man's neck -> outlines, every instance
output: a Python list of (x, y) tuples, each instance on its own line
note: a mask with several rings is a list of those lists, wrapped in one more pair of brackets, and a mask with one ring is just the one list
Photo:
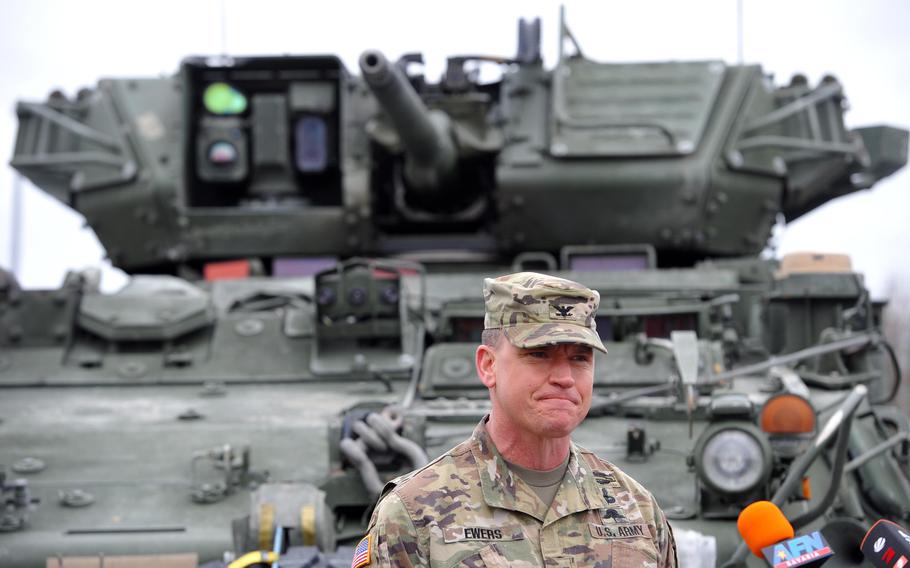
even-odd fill
[(569, 436), (557, 438), (543, 438), (520, 431), (498, 421), (493, 413), (486, 425), (487, 431), (500, 454), (508, 461), (526, 468), (534, 470), (550, 470), (557, 467), (564, 462), (568, 455), (571, 443)]

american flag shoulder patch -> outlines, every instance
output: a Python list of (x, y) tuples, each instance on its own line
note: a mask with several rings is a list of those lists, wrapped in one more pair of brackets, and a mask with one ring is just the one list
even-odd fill
[(371, 560), (371, 539), (372, 535), (368, 534), (359, 542), (355, 549), (351, 565), (351, 568), (361, 568), (369, 564)]

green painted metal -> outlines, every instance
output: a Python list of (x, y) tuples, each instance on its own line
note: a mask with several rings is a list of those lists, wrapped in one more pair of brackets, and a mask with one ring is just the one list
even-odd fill
[[(4, 467), (0, 565), (44, 566), (47, 558), (195, 552), (200, 562), (219, 566), (224, 554), (271, 546), (277, 525), (293, 548), (317, 544), (338, 560), (361, 532), (381, 483), (456, 444), (487, 410), (486, 393), (474, 376), (473, 351), (483, 326), (482, 277), (525, 269), (548, 271), (583, 282), (602, 294), (598, 328), (610, 354), (597, 356), (594, 404), (576, 439), (632, 474), (654, 492), (688, 553), (721, 566), (736, 554), (735, 516), (749, 500), (775, 497), (794, 518), (819, 503), (825, 511), (805, 523), (826, 530), (844, 565), (858, 530), (881, 515), (908, 522), (908, 418), (889, 403), (898, 379), (890, 349), (878, 333), (880, 312), (854, 272), (778, 271), (777, 262), (757, 258), (778, 215), (793, 219), (845, 193), (870, 187), (906, 164), (908, 132), (887, 126), (848, 130), (843, 123), (844, 91), (834, 78), (812, 88), (801, 79), (775, 88), (758, 66), (731, 66), (720, 62), (605, 64), (585, 59), (565, 25), (561, 35), (577, 47), (548, 71), (540, 61), (537, 24), (522, 22), (517, 57), (454, 56), (438, 84), (404, 72), (413, 55), (391, 64), (379, 52), (365, 51), (358, 76), (332, 56), (188, 58), (174, 77), (106, 80), (72, 100), (56, 94), (43, 103), (21, 103), (13, 166), (45, 191), (84, 215), (116, 264), (133, 275), (127, 289), (101, 295), (93, 272), (72, 273), (58, 290), (22, 290), (10, 272), (0, 272), (0, 459)], [(731, 431), (740, 444), (754, 437), (762, 469), (758, 484), (728, 492), (709, 472), (711, 459), (736, 475), (737, 455), (710, 455), (712, 435)], [(819, 422), (814, 432), (775, 434), (758, 429), (767, 399), (785, 391), (807, 399)], [(813, 496), (775, 493), (790, 487), (814, 437), (839, 442), (807, 465)], [(465, 66), (476, 59), (503, 64), (502, 80), (480, 85)], [(850, 448), (845, 474), (838, 474), (836, 448)]]

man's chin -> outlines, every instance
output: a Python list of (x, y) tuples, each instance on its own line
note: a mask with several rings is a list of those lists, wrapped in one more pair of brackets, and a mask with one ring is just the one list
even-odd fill
[(545, 432), (546, 437), (557, 438), (567, 437), (571, 434), (581, 421), (576, 413), (578, 409), (574, 412), (550, 412), (541, 415), (535, 426), (540, 430)]

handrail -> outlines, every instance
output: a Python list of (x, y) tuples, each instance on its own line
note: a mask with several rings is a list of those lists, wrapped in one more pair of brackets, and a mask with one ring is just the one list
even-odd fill
[(852, 348), (862, 347), (869, 344), (877, 343), (880, 339), (878, 333), (873, 331), (866, 331), (820, 345), (814, 346), (783, 355), (770, 357), (764, 361), (730, 370), (719, 374), (703, 384), (724, 383), (734, 378), (766, 371), (772, 367), (786, 365), (800, 361), (804, 359)]
[[(784, 481), (771, 499), (772, 503), (780, 507), (800, 485), (806, 472), (833, 436), (837, 434), (836, 454), (832, 471), (832, 479), (827, 493), (812, 509), (793, 519), (791, 524), (796, 528), (807, 524), (825, 512), (832, 502), (838, 491), (845, 468), (845, 464), (849, 434), (855, 413), (859, 405), (868, 396), (868, 389), (863, 385), (856, 385), (819, 432), (809, 449), (793, 462)], [(743, 540), (731, 557), (723, 566), (727, 568), (742, 565), (749, 549)]]

